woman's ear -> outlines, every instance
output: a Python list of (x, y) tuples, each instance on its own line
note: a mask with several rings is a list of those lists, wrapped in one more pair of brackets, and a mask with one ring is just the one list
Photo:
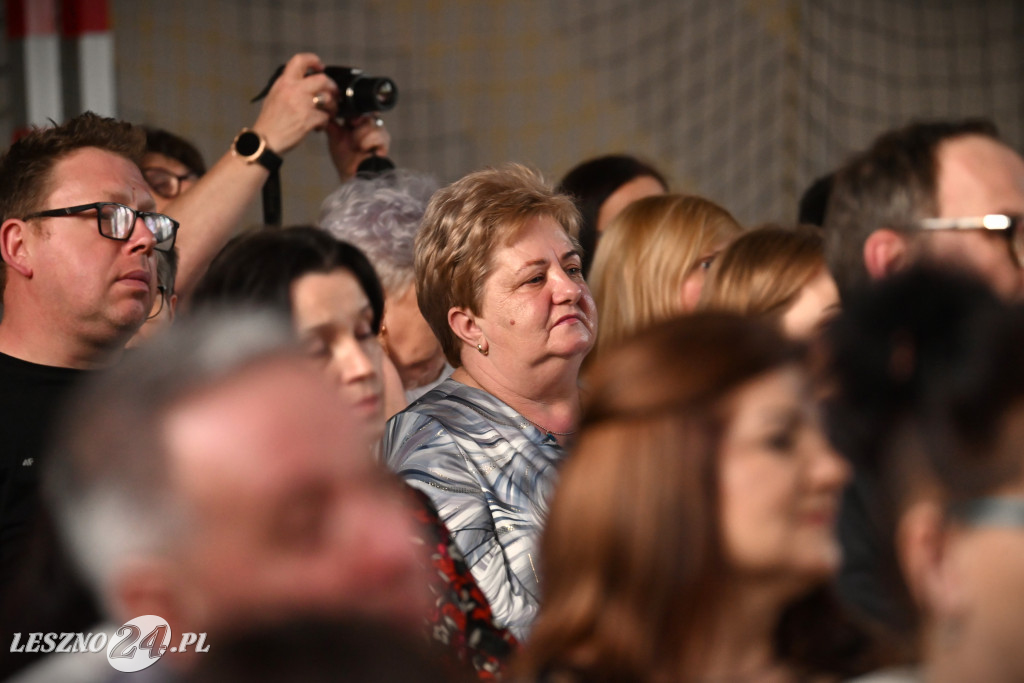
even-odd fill
[(941, 620), (959, 616), (967, 603), (965, 585), (958, 556), (954, 548), (956, 533), (947, 526), (940, 505), (933, 501), (914, 503), (900, 518), (896, 536), (896, 549), (905, 581), (915, 602), (926, 612)]
[(448, 324), (457, 337), (466, 343), (473, 347), (485, 342), (482, 331), (477, 323), (477, 317), (470, 309), (462, 307), (451, 307), (448, 312)]

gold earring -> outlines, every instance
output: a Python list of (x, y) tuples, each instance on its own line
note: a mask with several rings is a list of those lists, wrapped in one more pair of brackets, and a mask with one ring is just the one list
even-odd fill
[(476, 344), (478, 350), (482, 355), (486, 356), (489, 354), (489, 350), (487, 350), (483, 348), (481, 343)]

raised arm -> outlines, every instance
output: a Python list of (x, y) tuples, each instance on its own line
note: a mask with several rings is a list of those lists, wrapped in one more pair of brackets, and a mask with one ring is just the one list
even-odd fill
[[(270, 172), (260, 164), (248, 162), (230, 148), (195, 185), (170, 203), (164, 211), (182, 223), (177, 242), (180, 258), (176, 287), (179, 296), (187, 299), (193, 287), (212, 259), (231, 236), (252, 201), (256, 199)], [(337, 99), (337, 87), (329, 77), (320, 72), (325, 67), (318, 56), (310, 53), (300, 53), (291, 58), (269, 92), (251, 129), (263, 138), (268, 149), (282, 157), (302, 141), (311, 131), (323, 129), (333, 117)]]

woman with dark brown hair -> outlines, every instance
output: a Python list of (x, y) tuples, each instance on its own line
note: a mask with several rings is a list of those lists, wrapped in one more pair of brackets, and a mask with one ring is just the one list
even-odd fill
[(834, 680), (864, 668), (849, 658), (863, 640), (842, 618), (826, 587), (841, 559), (832, 528), (848, 468), (829, 447), (820, 429), (800, 348), (756, 320), (707, 312), (662, 323), (608, 352), (587, 376), (588, 395), (579, 440), (562, 474), (541, 546), (544, 602), (522, 662), (525, 675), (543, 681), (761, 681)]

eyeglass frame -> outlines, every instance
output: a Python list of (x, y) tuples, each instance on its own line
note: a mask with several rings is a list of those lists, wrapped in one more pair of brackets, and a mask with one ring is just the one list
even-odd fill
[(982, 527), (1024, 528), (1024, 498), (1005, 496), (991, 496), (972, 499), (964, 502), (958, 503), (950, 507), (949, 514), (951, 518), (967, 526)]
[(159, 305), (154, 313), (152, 310), (147, 316), (146, 320), (148, 321), (157, 318), (161, 313), (165, 305), (167, 305), (166, 299), (168, 294), (168, 288), (163, 285), (157, 285), (157, 298), (153, 301), (159, 300)]
[[(181, 192), (181, 183), (187, 180), (198, 179), (199, 174), (191, 170), (182, 175), (177, 175), (167, 168), (159, 166), (148, 166), (141, 169), (143, 176), (147, 183), (154, 192), (164, 199), (173, 199), (179, 196)], [(164, 173), (171, 179), (173, 179), (175, 189), (172, 194), (165, 194), (158, 191), (155, 184), (150, 180), (147, 174), (148, 171), (158, 171)]]
[(1004, 234), (1011, 249), (1011, 254), (1019, 268), (1024, 266), (1024, 244), (1019, 243), (1024, 237), (1024, 232), (1021, 228), (1024, 223), (1024, 214), (987, 214), (979, 216), (946, 218), (923, 218), (913, 223), (912, 227), (925, 230), (981, 230), (1000, 231)]
[[(154, 245), (154, 249), (165, 252), (172, 252), (180, 223), (166, 214), (148, 211), (141, 211), (117, 202), (93, 202), (93, 203), (36, 212), (20, 218), (25, 221), (37, 218), (45, 218), (75, 216), (90, 210), (96, 210), (97, 229), (100, 235), (108, 239), (121, 242), (127, 242), (134, 233), (137, 222), (141, 217), (145, 225), (145, 217), (152, 216), (168, 219), (172, 226), (172, 234), (166, 247), (156, 246), (163, 243), (159, 240)], [(104, 206), (117, 206), (131, 211), (134, 215), (130, 228), (126, 236), (122, 238), (112, 236), (103, 232), (103, 217), (100, 209)], [(156, 238), (147, 224), (146, 228)]]

